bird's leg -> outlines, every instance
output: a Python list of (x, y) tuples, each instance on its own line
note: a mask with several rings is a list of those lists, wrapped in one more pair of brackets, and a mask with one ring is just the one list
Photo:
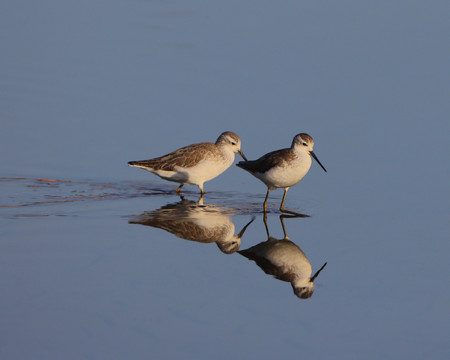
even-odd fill
[(280, 211), (283, 212), (289, 212), (284, 209), (284, 204), (287, 192), (289, 188), (287, 186), (285, 189), (284, 187), (284, 192), (282, 200), (280, 207)]
[(200, 191), (202, 198), (205, 193), (203, 188), (203, 184), (199, 184), (198, 187)]
[(263, 206), (264, 210), (264, 214), (266, 217), (267, 209), (267, 202), (270, 190), (268, 188), (266, 195)]
[(309, 217), (309, 215), (307, 215), (295, 212), (290, 210), (284, 209), (284, 204), (287, 192), (289, 188), (287, 186), (285, 189), (284, 187), (284, 192), (281, 204), (279, 210), (282, 212), (287, 213), (293, 215), (293, 217)]
[(180, 191), (184, 184), (182, 184), (176, 189), (176, 193), (181, 196), (180, 193)]

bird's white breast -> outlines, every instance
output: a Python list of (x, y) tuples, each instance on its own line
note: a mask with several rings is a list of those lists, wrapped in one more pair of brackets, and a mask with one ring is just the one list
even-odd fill
[(309, 170), (311, 166), (311, 158), (308, 154), (302, 153), (297, 153), (295, 158), (290, 160), (289, 162), (285, 161), (274, 167), (270, 169), (265, 173), (260, 175), (260, 179), (270, 188), (281, 188), (290, 187), (296, 184), (306, 175)]

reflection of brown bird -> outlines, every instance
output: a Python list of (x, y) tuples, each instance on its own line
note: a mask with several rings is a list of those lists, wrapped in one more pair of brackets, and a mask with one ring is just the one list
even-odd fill
[(159, 228), (167, 231), (182, 239), (203, 243), (216, 243), (220, 250), (227, 254), (235, 253), (239, 248), (241, 243), (241, 239), (246, 229), (254, 219), (253, 219), (235, 236), (235, 226), (231, 219), (231, 215), (226, 213), (224, 210), (212, 205), (204, 205), (184, 200), (176, 204), (170, 204), (156, 211), (144, 213), (128, 223), (135, 224), (139, 224)]
[(278, 240), (268, 235), (268, 240), (247, 249), (239, 251), (239, 253), (250, 260), (255, 261), (258, 266), (267, 274), (272, 275), (276, 278), (283, 281), (290, 282), (296, 296), (303, 299), (311, 297), (314, 291), (314, 281), (326, 265), (326, 263), (311, 277), (312, 271), (311, 264), (302, 250), (293, 242), (287, 237), (284, 226), (283, 217), (280, 217), (285, 235), (283, 239)]

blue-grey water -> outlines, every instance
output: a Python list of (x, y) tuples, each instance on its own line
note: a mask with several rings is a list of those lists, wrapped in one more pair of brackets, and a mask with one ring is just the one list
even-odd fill
[[(347, 1), (333, 2), (281, 1), (87, 1), (59, 2), (4, 1), (0, 5), (0, 277), (0, 359), (277, 359), (446, 359), (450, 358), (449, 332), (449, 164), (449, 3), (444, 1)], [(267, 187), (235, 165), (205, 186), (207, 193), (199, 204), (197, 188), (186, 185), (184, 202), (174, 192), (177, 186), (139, 169), (126, 167), (128, 161), (159, 156), (184, 145), (214, 139), (227, 129), (240, 135), (245, 155), (252, 160), (269, 151), (289, 146), (295, 133), (308, 132), (315, 140), (315, 152), (329, 172), (325, 173), (315, 162), (306, 177), (288, 192), (285, 207), (310, 216), (284, 219), (285, 235), (278, 211), (282, 190), (271, 192), (267, 225), (263, 220), (262, 205)], [(291, 266), (313, 274), (327, 263), (314, 282), (313, 296), (300, 300), (279, 270), (258, 259), (246, 259), (244, 250), (279, 245), (288, 246), (297, 262)], [(240, 239), (232, 238), (248, 225)], [(203, 234), (208, 227), (219, 232)]]

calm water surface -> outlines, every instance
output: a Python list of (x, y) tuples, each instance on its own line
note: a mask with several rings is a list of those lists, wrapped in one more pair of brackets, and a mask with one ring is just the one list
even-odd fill
[[(232, 2), (223, 3), (144, 1), (86, 1), (59, 3), (25, 1), (0, 4), (0, 104), (0, 287), (0, 359), (186, 359), (299, 359), (446, 359), (450, 358), (448, 297), (449, 216), (448, 167), (445, 156), (449, 151), (448, 3), (423, 1), (314, 3)], [(149, 173), (126, 166), (127, 161), (153, 157), (194, 142), (213, 141), (225, 130), (235, 131), (242, 138), (244, 154), (251, 160), (269, 151), (289, 146), (295, 134), (307, 131), (315, 140), (315, 152), (329, 172), (325, 174), (315, 163), (301, 183), (289, 190), (285, 207), (309, 216), (280, 219), (281, 190), (271, 192), (267, 222), (262, 214), (266, 186), (235, 166), (205, 185), (206, 195), (200, 202), (196, 187), (185, 187), (184, 200), (174, 194), (175, 184), (165, 183)], [(326, 264), (311, 286), (307, 280)]]

